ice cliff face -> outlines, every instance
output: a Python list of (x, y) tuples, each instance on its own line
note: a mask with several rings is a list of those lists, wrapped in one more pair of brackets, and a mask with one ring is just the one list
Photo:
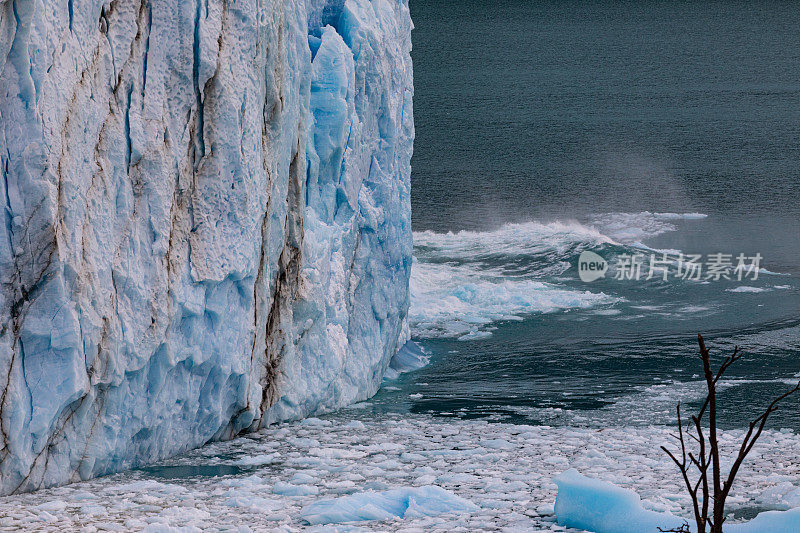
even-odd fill
[(275, 421), (303, 416), (367, 398), (375, 392), (390, 359), (406, 339), (411, 243), (409, 180), (413, 133), (409, 11), (406, 0), (0, 0), (0, 219), (0, 492), (7, 493), (77, 480), (134, 466)]

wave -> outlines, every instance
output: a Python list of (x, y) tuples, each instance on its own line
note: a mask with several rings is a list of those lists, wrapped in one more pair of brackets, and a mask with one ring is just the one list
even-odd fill
[(414, 262), (412, 266), (410, 324), (416, 338), (458, 338), (464, 340), (489, 337), (496, 321), (521, 320), (526, 315), (605, 306), (593, 312), (610, 315), (619, 314), (610, 306), (624, 299), (603, 293), (572, 287), (565, 284), (576, 280), (562, 277), (578, 254), (587, 249), (601, 250), (609, 246), (618, 249), (642, 248), (640, 240), (676, 229), (672, 222), (681, 219), (691, 220), (706, 218), (702, 213), (609, 213), (590, 216), (591, 224), (570, 221), (511, 223), (490, 231), (465, 231), (441, 233), (426, 231), (414, 232)]
[(575, 222), (529, 223), (507, 224), (498, 229), (484, 232), (464, 231), (453, 233), (415, 232), (415, 261), (412, 268), (410, 322), (414, 336), (426, 338), (458, 338), (462, 340), (476, 339), (490, 336), (496, 321), (520, 320), (526, 315), (572, 309), (584, 309), (621, 300), (602, 293), (570, 288), (558, 283), (542, 281), (542, 278), (554, 279), (571, 267), (569, 261), (582, 250), (617, 244), (614, 240), (592, 227)]
[(491, 336), (493, 322), (504, 320), (521, 320), (525, 314), (545, 313), (574, 308), (586, 308), (602, 304), (608, 304), (620, 300), (605, 294), (561, 288), (553, 284), (525, 278), (511, 278), (488, 271), (479, 271), (466, 266), (415, 262), (412, 268), (410, 323), (415, 336), (428, 338), (456, 337), (462, 340), (476, 339)]
[(384, 381), (392, 381), (397, 379), (402, 374), (414, 371), (424, 367), (430, 362), (430, 354), (421, 346), (413, 341), (407, 341), (405, 345), (394, 355), (384, 376)]
[(701, 220), (707, 218), (707, 214), (697, 213), (655, 213), (645, 211), (636, 213), (629, 213), (619, 212), (596, 214), (589, 217), (591, 224), (610, 237), (620, 242), (630, 244), (634, 243), (639, 244), (646, 239), (677, 230), (676, 221), (681, 220)]
[(467, 231), (437, 233), (430, 231), (414, 232), (414, 246), (419, 251), (434, 250), (441, 255), (451, 258), (464, 258), (473, 259), (482, 255), (499, 255), (514, 256), (546, 253), (553, 251), (569, 252), (575, 245), (584, 245), (615, 244), (614, 240), (603, 234), (596, 228), (576, 222), (556, 222), (548, 223), (531, 222), (507, 224), (498, 229), (483, 232)]

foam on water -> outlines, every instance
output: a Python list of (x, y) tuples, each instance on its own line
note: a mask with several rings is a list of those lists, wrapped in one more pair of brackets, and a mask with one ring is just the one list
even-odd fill
[[(418, 338), (458, 338), (464, 340), (490, 337), (497, 321), (521, 320), (529, 315), (576, 309), (590, 309), (593, 316), (616, 316), (620, 320), (644, 318), (642, 314), (631, 315), (613, 304), (628, 301), (637, 303), (630, 293), (633, 284), (599, 288), (576, 282), (578, 276), (569, 273), (580, 253), (586, 250), (598, 251), (607, 261), (619, 254), (664, 254), (676, 284), (692, 283), (694, 288), (708, 281), (679, 280), (676, 273), (681, 250), (657, 250), (642, 242), (659, 235), (678, 230), (677, 221), (699, 221), (708, 217), (701, 213), (654, 213), (645, 211), (636, 213), (615, 212), (590, 215), (586, 224), (576, 221), (532, 222), (508, 224), (489, 231), (467, 231), (440, 233), (425, 231), (414, 233), (414, 260), (411, 278), (411, 307), (409, 316), (412, 333)], [(717, 305), (682, 305), (668, 316), (711, 315), (718, 312)], [(744, 286), (724, 286), (723, 290), (732, 293), (763, 293), (771, 291), (771, 287)], [(758, 274), (772, 274), (762, 267)], [(615, 277), (612, 271), (606, 278)]]
[(593, 226), (615, 240), (626, 243), (641, 243), (643, 240), (676, 230), (675, 221), (684, 220), (701, 220), (707, 218), (707, 215), (700, 213), (653, 213), (646, 211), (637, 213), (625, 213), (619, 212), (590, 215), (590, 221)]
[(745, 286), (739, 286), (731, 289), (726, 289), (727, 292), (740, 293), (760, 293), (769, 291), (771, 289), (761, 287)]
[(409, 316), (413, 334), (420, 337), (457, 337), (464, 340), (489, 336), (494, 321), (507, 320), (519, 320), (526, 315), (536, 313), (545, 313), (574, 308), (584, 308), (613, 303), (620, 300), (600, 292), (596, 293), (586, 290), (573, 290), (527, 277), (509, 277), (494, 269), (484, 269), (472, 264), (463, 265), (427, 263), (416, 259), (412, 268), (411, 285), (411, 307)]
[(440, 233), (425, 231), (414, 233), (414, 242), (417, 253), (429, 249), (451, 258), (469, 259), (473, 260), (486, 255), (498, 255), (515, 256), (556, 252), (566, 253), (578, 245), (598, 245), (606, 243), (614, 243), (613, 239), (605, 235), (595, 228), (575, 221), (565, 222), (555, 221), (549, 223), (533, 222), (506, 224), (498, 229), (483, 232), (467, 231)]
[[(411, 279), (411, 301), (410, 320), (413, 333), (418, 337), (454, 337), (465, 340), (490, 336), (494, 321), (518, 320), (527, 315), (571, 309), (583, 309), (620, 302), (623, 298), (564, 285), (559, 277), (570, 268), (570, 263), (582, 250), (624, 246), (644, 247), (639, 241), (676, 229), (673, 221), (701, 219), (707, 216), (699, 213), (642, 213), (609, 213), (590, 216), (590, 226), (576, 221), (532, 222), (508, 224), (490, 231), (467, 231), (440, 233), (425, 231), (414, 233), (415, 255)], [(616, 310), (600, 309), (605, 314), (619, 314)]]

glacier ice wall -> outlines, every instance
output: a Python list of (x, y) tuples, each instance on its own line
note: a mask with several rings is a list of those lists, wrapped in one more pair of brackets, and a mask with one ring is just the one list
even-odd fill
[(276, 421), (300, 417), (367, 398), (375, 392), (391, 357), (407, 339), (408, 281), (411, 266), (410, 161), (413, 138), (410, 21), (407, 0), (0, 0), (0, 200), (3, 204), (0, 239), (0, 494), (79, 480), (135, 466)]

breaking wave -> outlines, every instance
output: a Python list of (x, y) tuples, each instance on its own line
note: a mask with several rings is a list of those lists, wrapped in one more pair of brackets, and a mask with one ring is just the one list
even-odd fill
[(653, 213), (645, 211), (637, 213), (623, 213), (619, 212), (590, 215), (590, 221), (592, 225), (613, 239), (626, 244), (641, 244), (646, 239), (677, 230), (676, 221), (681, 220), (701, 220), (707, 218), (707, 215), (700, 213)]
[(591, 216), (589, 225), (578, 222), (534, 222), (507, 224), (492, 231), (467, 231), (440, 233), (425, 231), (414, 233), (414, 261), (412, 269), (410, 322), (413, 334), (419, 338), (457, 338), (464, 340), (489, 337), (497, 321), (520, 320), (531, 314), (556, 312), (571, 309), (606, 308), (595, 312), (616, 312), (608, 308), (624, 299), (600, 292), (593, 292), (564, 275), (577, 255), (588, 249), (601, 251), (607, 247), (622, 248), (641, 247), (641, 240), (677, 229), (673, 221), (680, 219), (703, 219), (705, 215), (697, 213), (643, 213), (611, 213)]
[(415, 261), (412, 270), (410, 319), (413, 333), (420, 337), (456, 337), (465, 340), (491, 336), (492, 322), (504, 320), (520, 320), (526, 314), (545, 313), (574, 308), (586, 308), (601, 304), (611, 303), (617, 300), (605, 294), (561, 288), (556, 285), (527, 278), (510, 278), (497, 272), (481, 271), (465, 266), (426, 263)]

